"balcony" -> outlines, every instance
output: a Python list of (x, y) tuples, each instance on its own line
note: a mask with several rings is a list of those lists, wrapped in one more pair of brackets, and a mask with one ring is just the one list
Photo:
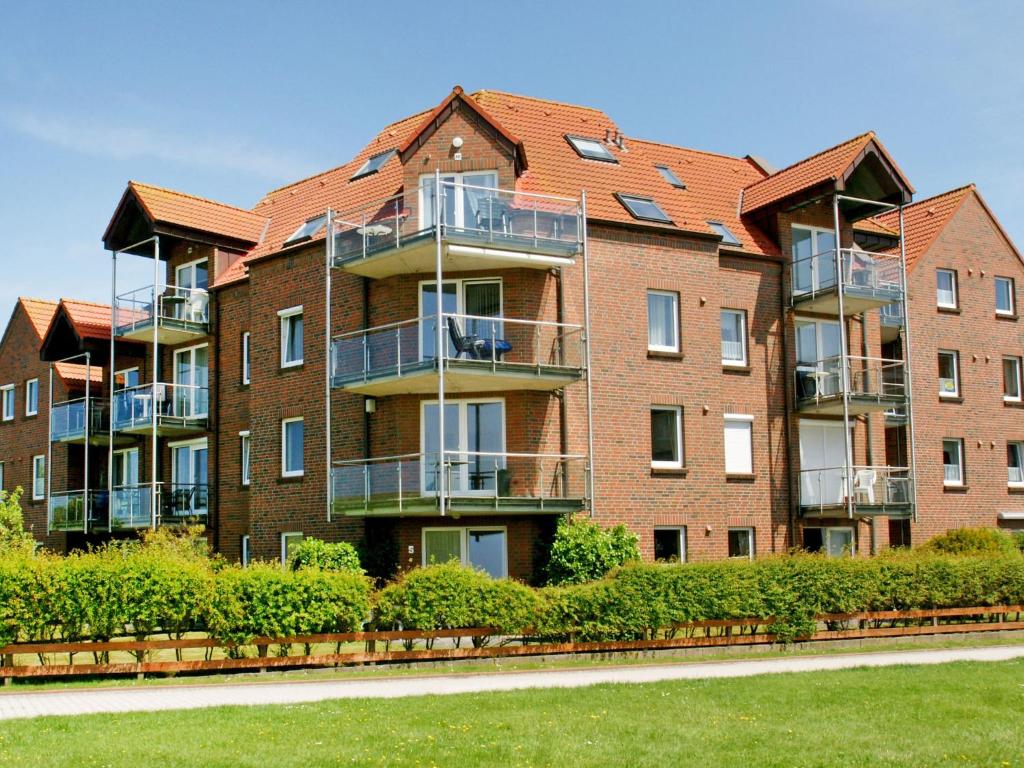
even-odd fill
[(209, 515), (209, 509), (212, 492), (212, 488), (204, 483), (173, 483), (161, 488), (160, 525), (182, 524), (197, 522), (205, 522)]
[[(49, 529), (53, 531), (74, 532), (86, 532), (86, 490), (72, 490), (49, 495), (48, 507)], [(88, 531), (106, 528), (109, 496), (106, 491), (90, 490), (88, 494), (89, 503), (88, 514)]]
[(881, 326), (881, 342), (886, 343), (894, 341), (899, 338), (900, 332), (905, 324), (903, 313), (902, 304), (898, 303), (884, 305), (880, 310)]
[(879, 411), (887, 411), (906, 404), (907, 394), (904, 361), (848, 356), (830, 358), (805, 366), (799, 366), (796, 372), (796, 410), (803, 414), (843, 415), (844, 387), (841, 367), (845, 364), (847, 372), (847, 394), (849, 413), (854, 416)]
[(160, 285), (144, 287), (115, 297), (115, 334), (118, 338), (142, 342), (151, 342), (154, 338), (154, 329), (158, 343), (166, 345), (175, 345), (198, 339), (209, 334), (209, 294), (205, 289)]
[(142, 435), (149, 434), (155, 428), (158, 436), (178, 436), (207, 431), (208, 425), (209, 398), (207, 387), (179, 384), (159, 383), (141, 385), (117, 391), (114, 396), (113, 430), (117, 432)]
[(332, 472), (332, 506), (337, 514), (352, 516), (436, 516), (439, 511), (439, 472), (446, 472), (446, 506), (451, 514), (558, 514), (585, 509), (587, 497), (587, 462), (583, 456), (514, 453), (446, 452), (442, 463), (435, 452), (371, 459), (336, 462)]
[(106, 444), (109, 440), (109, 424), (107, 403), (98, 398), (90, 398), (88, 405), (88, 419), (85, 397), (58, 403), (52, 406), (50, 420), (50, 442), (84, 444), (87, 440), (91, 444)]
[(110, 505), (109, 526), (109, 531), (129, 530), (152, 527), (152, 485), (144, 485), (127, 485), (115, 487), (112, 492)]
[(882, 515), (899, 518), (912, 517), (914, 502), (913, 482), (908, 467), (870, 466), (853, 466), (852, 471), (852, 485), (848, 482), (846, 469), (842, 467), (804, 470), (800, 472), (800, 496), (801, 514), (805, 517), (838, 517), (847, 515), (848, 489), (852, 488), (853, 516)]
[[(546, 269), (571, 265), (582, 244), (581, 208), (576, 200), (441, 180), (440, 235), (446, 246), (442, 264), (445, 272), (508, 268)], [(408, 193), (378, 201), (365, 207), (337, 214), (334, 218), (333, 265), (357, 275), (378, 279), (400, 274), (433, 273), (436, 267), (436, 226), (434, 180)]]
[[(556, 390), (581, 379), (585, 368), (583, 326), (526, 320), (451, 314), (445, 316), (445, 347), (442, 359), (446, 390), (450, 392), (494, 392), (514, 390)], [(436, 316), (429, 316), (337, 336), (332, 345), (332, 380), (335, 387), (366, 395), (379, 396), (436, 392), (438, 386), (439, 364), (436, 354)]]
[(902, 301), (904, 293), (903, 271), (899, 255), (842, 249), (838, 252), (831, 250), (794, 261), (792, 265), (791, 305), (801, 311), (838, 314), (840, 290), (842, 292), (844, 317), (853, 315)]

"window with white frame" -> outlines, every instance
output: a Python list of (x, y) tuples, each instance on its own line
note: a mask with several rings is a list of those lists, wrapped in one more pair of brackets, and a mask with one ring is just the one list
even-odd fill
[(246, 534), (241, 537), (240, 546), (240, 558), (241, 564), (244, 568), (249, 565), (251, 560), (251, 541), (250, 536)]
[(655, 290), (648, 290), (647, 295), (648, 317), (648, 349), (652, 351), (678, 353), (680, 349), (679, 338), (679, 296), (678, 292)]
[(0, 462), (0, 491), (3, 491), (5, 487), (4, 484), (5, 481), (4, 474), (5, 465), (4, 462)]
[(250, 384), (250, 332), (247, 331), (242, 333), (242, 346), (241, 350), (242, 362), (242, 384), (246, 385)]
[(1024, 442), (1018, 441), (1008, 441), (1007, 446), (1008, 485), (1014, 487), (1024, 487)]
[(281, 548), (280, 550), (282, 567), (286, 567), (291, 561), (295, 554), (297, 548), (305, 538), (303, 532), (282, 532), (280, 538)]
[(854, 532), (851, 527), (806, 527), (803, 531), (803, 548), (809, 552), (824, 552), (830, 557), (853, 556), (855, 547)]
[(301, 477), (304, 473), (304, 419), (301, 417), (282, 419), (282, 477)]
[[(482, 340), (493, 340), (504, 339), (502, 279), (498, 278), (449, 279), (442, 282), (441, 309), (443, 314), (462, 316), (452, 319), (459, 333)], [(426, 360), (435, 358), (438, 301), (436, 281), (424, 281), (419, 284), (419, 314), (420, 360)], [(443, 327), (449, 357), (459, 357), (449, 328)]]
[(959, 397), (959, 359), (958, 352), (953, 350), (938, 350), (938, 371), (939, 397), (954, 398)]
[(0, 400), (2, 400), (2, 407), (0, 407), (2, 411), (2, 421), (10, 421), (14, 419), (15, 411), (15, 388), (13, 384), (0, 386)]
[(744, 527), (728, 528), (728, 556), (732, 558), (753, 559), (755, 555), (755, 543), (754, 528)]
[(299, 306), (279, 311), (280, 327), (280, 341), (281, 359), (280, 364), (282, 368), (295, 366), (303, 364), (303, 307)]
[(944, 471), (944, 484), (948, 486), (962, 486), (964, 482), (964, 469), (963, 440), (958, 438), (943, 439), (942, 447)]
[(1005, 356), (1003, 359), (1003, 400), (1009, 402), (1021, 402), (1021, 358), (1013, 356)]
[(684, 463), (683, 446), (683, 411), (681, 406), (652, 406), (650, 410), (651, 436), (651, 467), (657, 469), (681, 469)]
[(250, 486), (250, 468), (251, 446), (251, 436), (248, 430), (239, 432), (240, 443), (241, 484), (244, 486)]
[(504, 578), (508, 576), (507, 557), (507, 530), (503, 527), (479, 526), (481, 527), (462, 527), (424, 528), (422, 535), (422, 562), (424, 566), (434, 563), (444, 563), (452, 560), (485, 572), (495, 578)]
[(1013, 278), (996, 276), (994, 281), (995, 285), (995, 291), (996, 313), (1000, 315), (1009, 316), (1015, 315), (1015, 283)]
[(746, 366), (748, 361), (747, 352), (746, 312), (742, 310), (721, 309), (721, 349), (723, 365), (732, 366)]
[(943, 308), (958, 308), (958, 300), (957, 275), (954, 270), (946, 269), (937, 269), (936, 274), (937, 293), (936, 294), (937, 306)]
[(124, 370), (116, 371), (114, 381), (115, 391), (127, 389), (140, 385), (140, 372), (138, 367), (133, 367)]
[(726, 414), (724, 420), (724, 440), (725, 470), (727, 475), (749, 475), (753, 473), (752, 449), (752, 438), (753, 416), (738, 414)]
[(661, 526), (654, 529), (653, 533), (654, 557), (656, 561), (675, 562), (686, 562), (686, 526)]
[(31, 379), (26, 382), (25, 416), (34, 416), (38, 414), (39, 400), (39, 379)]
[(46, 481), (46, 459), (45, 455), (35, 455), (32, 460), (33, 473), (32, 478), (32, 500), (40, 500), (45, 497)]

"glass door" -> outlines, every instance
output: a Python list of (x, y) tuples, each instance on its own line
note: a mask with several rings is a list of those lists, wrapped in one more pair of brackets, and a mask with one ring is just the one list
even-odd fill
[(170, 500), (171, 516), (206, 516), (208, 509), (208, 451), (207, 444), (205, 440), (199, 442), (172, 446), (172, 482)]
[[(111, 510), (114, 521), (131, 527), (143, 518), (143, 492), (139, 485), (139, 448), (132, 448), (114, 451), (111, 471), (113, 491)], [(147, 508), (146, 513), (147, 518), (149, 513)]]
[(845, 485), (843, 481), (846, 461), (846, 447), (842, 423), (815, 422), (803, 420), (799, 424), (801, 483), (801, 504), (805, 506), (836, 505), (845, 502)]
[[(465, 337), (475, 336), (479, 340), (490, 341), (492, 337), (496, 340), (504, 338), (504, 327), (500, 320), (502, 313), (502, 284), (500, 279), (444, 281), (442, 289), (442, 312), (446, 314), (466, 315), (482, 318), (498, 318), (497, 322), (481, 319), (455, 318), (455, 333)], [(436, 282), (425, 282), (420, 284), (420, 338), (421, 360), (434, 359), (437, 303)], [(447, 343), (447, 354), (450, 359), (458, 356), (451, 329), (445, 326), (444, 333)]]
[[(437, 292), (436, 283), (422, 283), (420, 289), (420, 360), (430, 360), (435, 358), (437, 318)], [(459, 310), (459, 285), (457, 281), (445, 281), (442, 286), (442, 312), (448, 314), (457, 314)], [(448, 329), (444, 328), (443, 333), (446, 340), (448, 357), (455, 356), (455, 347)]]
[[(505, 466), (504, 404), (500, 401), (453, 401), (445, 404), (445, 457), (448, 470), (448, 492), (453, 495), (507, 495), (507, 473)], [(422, 485), (425, 493), (437, 493), (438, 407), (436, 403), (426, 403), (423, 407), (422, 451), (424, 455)]]
[[(445, 227), (460, 230), (475, 230), (485, 228), (481, 217), (494, 216), (497, 200), (493, 191), (497, 186), (497, 172), (492, 172), (444, 174), (440, 178), (442, 193), (442, 222)], [(435, 220), (435, 204), (437, 198), (434, 175), (421, 176), (421, 207), (420, 230), (433, 228)]]
[(208, 415), (209, 351), (207, 345), (174, 351), (174, 409), (172, 415), (183, 418), (201, 418)]
[(841, 389), (840, 370), (842, 359), (842, 353), (839, 323), (834, 321), (817, 321), (797, 320), (796, 324), (797, 348), (798, 394), (802, 397), (826, 396), (839, 393)]
[(812, 292), (835, 286), (836, 282), (835, 263), (835, 236), (832, 230), (793, 226), (792, 231), (793, 290), (795, 294)]
[(176, 319), (189, 320), (196, 322), (207, 322), (206, 310), (208, 303), (207, 291), (209, 286), (208, 265), (208, 260), (204, 259), (177, 267), (175, 271), (175, 287), (170, 290), (170, 296), (175, 308)]

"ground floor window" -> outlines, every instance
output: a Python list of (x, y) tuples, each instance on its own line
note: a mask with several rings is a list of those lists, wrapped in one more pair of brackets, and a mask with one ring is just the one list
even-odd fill
[(803, 548), (810, 552), (824, 552), (831, 557), (840, 557), (854, 554), (854, 533), (852, 528), (846, 527), (806, 527), (803, 532)]
[(754, 528), (730, 528), (728, 531), (728, 556), (731, 558), (737, 558), (754, 559), (755, 547)]
[(282, 566), (286, 566), (291, 560), (298, 546), (305, 538), (303, 532), (286, 532), (281, 534), (281, 558)]
[(507, 578), (507, 532), (505, 528), (491, 527), (444, 527), (446, 528), (423, 528), (422, 561), (423, 565), (449, 562), (453, 560), (486, 572), (494, 578)]
[(911, 546), (911, 524), (909, 519), (889, 519), (889, 546), (892, 548)]
[(40, 500), (45, 497), (46, 481), (46, 457), (42, 455), (33, 456), (32, 496), (33, 500)]
[(240, 548), (240, 558), (241, 564), (244, 568), (249, 565), (251, 558), (251, 549), (250, 551), (251, 541), (249, 535), (244, 535), (241, 537)]
[(654, 543), (654, 556), (656, 561), (686, 562), (686, 527), (660, 527), (654, 529), (653, 535)]

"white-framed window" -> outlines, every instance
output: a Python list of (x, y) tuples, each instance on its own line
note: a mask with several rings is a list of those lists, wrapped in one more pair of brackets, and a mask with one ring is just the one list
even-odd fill
[(681, 406), (650, 406), (651, 448), (651, 467), (657, 469), (680, 469), (684, 464), (683, 421), (683, 410)]
[(0, 491), (3, 491), (5, 487), (4, 484), (5, 481), (4, 474), (5, 465), (4, 462), (0, 462)]
[(722, 364), (728, 366), (746, 366), (748, 362), (747, 349), (746, 312), (742, 310), (721, 309), (721, 342)]
[(36, 378), (26, 381), (25, 416), (34, 416), (38, 414), (39, 400), (39, 380)]
[(296, 549), (306, 536), (301, 532), (282, 532), (280, 536), (280, 547), (282, 567), (287, 567), (294, 555)]
[(677, 562), (686, 562), (686, 526), (659, 526), (654, 528), (653, 533), (654, 557), (656, 561)]
[(15, 386), (12, 384), (0, 386), (0, 400), (2, 400), (2, 421), (13, 421), (15, 414)]
[(140, 384), (140, 371), (138, 366), (120, 370), (115, 372), (114, 383), (116, 391), (132, 388)]
[(1002, 361), (1003, 367), (1003, 400), (1009, 402), (1020, 402), (1022, 397), (1021, 376), (1021, 358), (1013, 356), (1005, 356)]
[(280, 366), (283, 368), (301, 365), (303, 361), (303, 350), (304, 346), (303, 333), (303, 306), (298, 306), (278, 311), (280, 323), (280, 349), (281, 353)]
[(830, 557), (838, 557), (851, 556), (855, 554), (855, 541), (853, 527), (805, 527), (803, 533), (804, 549), (810, 552), (824, 552)]
[[(500, 212), (496, 213), (496, 207), (503, 210), (504, 206), (497, 204), (495, 191), (498, 183), (497, 171), (475, 171), (464, 173), (443, 173), (440, 177), (443, 203), (442, 210), (444, 226), (458, 229), (483, 230), (504, 229), (506, 225)], [(420, 228), (424, 230), (433, 228), (435, 221), (435, 203), (436, 195), (434, 174), (420, 175), (419, 200)]]
[(176, 349), (173, 354), (173, 381), (175, 386), (173, 396), (173, 415), (185, 418), (205, 418), (209, 412), (209, 344), (203, 344), (191, 347)]
[(304, 475), (304, 417), (294, 417), (282, 420), (281, 452), (282, 460), (282, 477), (300, 477)]
[(1008, 441), (1007, 446), (1008, 485), (1012, 487), (1024, 487), (1024, 442), (1020, 441)]
[[(505, 403), (503, 398), (446, 400), (444, 411), (444, 441), (447, 493), (453, 495), (503, 495), (502, 486), (508, 478), (505, 451)], [(424, 459), (420, 464), (422, 495), (435, 495), (438, 490), (438, 476), (442, 463), (438, 459), (440, 425), (438, 401), (421, 401), (420, 444)]]
[(737, 558), (753, 560), (755, 556), (755, 529), (751, 527), (730, 527), (727, 534), (728, 540), (728, 556), (731, 558)]
[(250, 486), (250, 468), (251, 446), (251, 437), (249, 429), (239, 432), (240, 443), (241, 486)]
[(40, 500), (45, 498), (46, 484), (46, 459), (45, 455), (35, 455), (32, 460), (33, 473), (32, 478), (32, 500)]
[(948, 438), (943, 440), (942, 448), (944, 471), (944, 485), (951, 486), (962, 486), (964, 482), (964, 467), (963, 440), (958, 438)]
[(804, 226), (793, 225), (791, 230), (792, 240), (792, 277), (794, 294), (804, 294), (834, 287), (836, 283), (835, 230)]
[(680, 349), (679, 330), (680, 326), (679, 311), (679, 294), (673, 291), (653, 290), (647, 290), (648, 325), (648, 350), (652, 351), (678, 353)]
[[(455, 319), (457, 329), (463, 336), (475, 336), (481, 340), (504, 339), (503, 310), (503, 283), (500, 277), (444, 280), (442, 284), (441, 308), (443, 313), (468, 316)], [(436, 281), (420, 281), (419, 286), (419, 326), (420, 348), (419, 360), (427, 360), (435, 358), (436, 336), (437, 294)], [(449, 357), (457, 357), (458, 353), (449, 330), (446, 326), (443, 331)]]
[(1015, 282), (1013, 278), (996, 276), (994, 281), (995, 285), (995, 294), (996, 314), (1007, 316), (1014, 316), (1016, 303), (1015, 294)]
[(950, 308), (954, 309), (958, 307), (958, 296), (957, 275), (955, 270), (945, 269), (936, 269), (936, 294), (937, 306), (943, 308)]
[(740, 414), (725, 414), (724, 421), (724, 438), (725, 470), (727, 475), (749, 475), (753, 473), (752, 445), (752, 438), (753, 416)]
[(470, 527), (442, 527), (422, 529), (422, 564), (426, 566), (432, 563), (444, 563), (453, 560), (485, 572), (495, 578), (504, 578), (508, 576), (507, 555), (507, 531), (505, 527), (495, 526), (474, 526)]
[(241, 346), (242, 368), (241, 374), (242, 376), (242, 384), (246, 385), (250, 384), (250, 332), (247, 331), (242, 333)]
[(953, 350), (938, 350), (938, 372), (939, 396), (949, 398), (959, 397), (959, 359), (958, 352)]
[(240, 547), (240, 559), (242, 567), (247, 567), (251, 561), (251, 540), (250, 535), (246, 534), (241, 536)]

